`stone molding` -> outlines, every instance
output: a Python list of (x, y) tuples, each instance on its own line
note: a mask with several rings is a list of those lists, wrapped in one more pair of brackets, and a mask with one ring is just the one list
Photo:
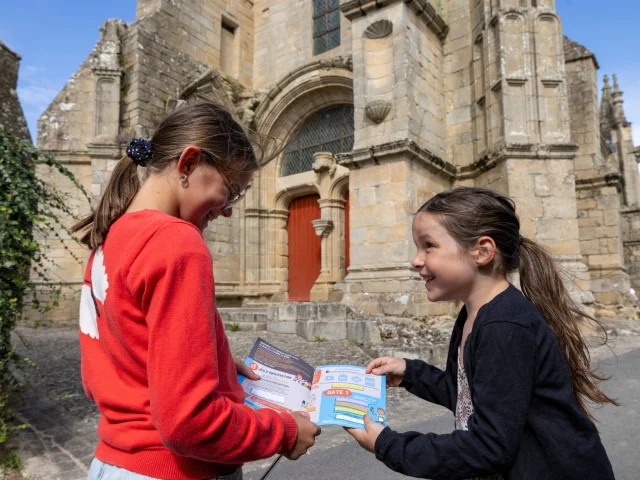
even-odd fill
[(332, 220), (322, 219), (317, 219), (311, 221), (315, 231), (316, 235), (323, 238), (327, 238), (332, 231), (334, 225)]
[(47, 149), (40, 152), (48, 154), (56, 158), (60, 163), (70, 165), (90, 165), (91, 161), (89, 157), (90, 153), (88, 150), (76, 151), (61, 150)]
[[(279, 190), (274, 198), (273, 203), (275, 211), (284, 211), (288, 212), (289, 203), (294, 199), (301, 196), (316, 194), (320, 194), (317, 186), (312, 183), (306, 183), (302, 184), (297, 184), (297, 185)], [(250, 209), (253, 210), (261, 210), (259, 209)]]
[(91, 143), (87, 144), (88, 154), (94, 159), (120, 159), (122, 156), (121, 144), (117, 143)]
[(352, 57), (350, 56), (338, 56), (326, 59), (315, 60), (289, 72), (287, 76), (270, 89), (266, 95), (266, 99), (260, 105), (256, 111), (256, 117), (260, 118), (264, 115), (272, 101), (293, 82), (305, 74), (319, 70), (336, 68), (337, 69), (343, 69), (352, 72), (353, 68), (352, 61)]
[(456, 167), (430, 152), (430, 151), (421, 147), (411, 140), (404, 140), (386, 143), (366, 148), (358, 149), (348, 153), (336, 155), (338, 164), (346, 166), (350, 168), (359, 168), (371, 164), (378, 164), (382, 160), (386, 160), (391, 156), (407, 155), (413, 159), (417, 160), (427, 166), (452, 178), (456, 178)]
[[(393, 280), (420, 280), (420, 276), (413, 268), (409, 262), (405, 264), (380, 264), (349, 266), (349, 273), (346, 280), (349, 283), (359, 282), (363, 280), (371, 280), (375, 281), (380, 280), (386, 281)], [(384, 274), (383, 278), (380, 274)]]
[(583, 179), (576, 179), (576, 190), (582, 190), (606, 187), (609, 186), (615, 186), (619, 194), (622, 190), (624, 185), (624, 180), (619, 173), (614, 173), (598, 177)]
[(402, 1), (408, 5), (414, 12), (442, 41), (446, 38), (449, 29), (445, 21), (437, 12), (429, 0), (351, 0), (342, 4), (340, 8), (345, 17), (352, 21), (357, 18), (368, 14), (368, 13), (377, 9), (381, 9), (389, 5)]
[(553, 144), (549, 145), (531, 144), (503, 144), (494, 150), (485, 153), (481, 159), (466, 167), (457, 167), (435, 155), (428, 150), (421, 147), (411, 140), (403, 140), (395, 142), (391, 142), (366, 148), (358, 149), (351, 152), (336, 155), (338, 164), (353, 168), (360, 168), (367, 165), (380, 163), (390, 156), (407, 155), (422, 162), (426, 166), (440, 172), (456, 181), (461, 180), (472, 179), (493, 168), (506, 159), (515, 157), (527, 159), (573, 159), (579, 147), (575, 144)]
[(329, 152), (316, 152), (313, 156), (313, 164), (312, 168), (315, 173), (320, 175), (323, 171), (327, 170), (332, 179), (335, 174), (337, 166), (333, 155)]
[(472, 163), (471, 165), (459, 168), (455, 180), (462, 180), (473, 179), (481, 174), (492, 169), (505, 160), (509, 158), (534, 159), (542, 159), (573, 160), (579, 148), (577, 144), (571, 143), (556, 144), (508, 143), (503, 142), (496, 147), (485, 151), (480, 155), (479, 159)]

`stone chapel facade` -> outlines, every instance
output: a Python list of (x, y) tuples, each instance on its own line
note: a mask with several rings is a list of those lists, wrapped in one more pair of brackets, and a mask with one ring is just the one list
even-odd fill
[[(447, 315), (451, 306), (428, 303), (423, 282), (409, 265), (415, 252), (411, 232), (412, 214), (429, 196), (458, 185), (489, 187), (514, 198), (522, 224), (522, 234), (545, 244), (571, 278), (572, 295), (602, 315), (619, 315), (632, 285), (640, 290), (640, 192), (637, 164), (640, 152), (634, 148), (618, 82), (606, 80), (598, 107), (597, 60), (590, 50), (562, 36), (562, 25), (551, 0), (138, 0), (136, 22), (106, 21), (94, 49), (39, 120), (38, 145), (69, 165), (96, 198), (100, 195), (108, 175), (133, 136), (149, 137), (160, 118), (172, 109), (203, 100), (223, 101), (248, 128), (290, 142), (283, 154), (254, 177), (244, 201), (229, 219), (217, 219), (204, 233), (214, 259), (217, 303), (222, 307), (247, 307), (318, 300), (347, 304), (369, 314), (414, 317)], [(71, 292), (80, 288), (83, 270), (50, 239), (58, 261), (57, 273)], [(72, 300), (57, 315), (73, 318), (78, 310)]]

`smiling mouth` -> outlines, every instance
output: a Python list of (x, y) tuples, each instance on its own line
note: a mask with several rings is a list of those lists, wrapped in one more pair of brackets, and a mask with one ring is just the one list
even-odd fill
[(427, 275), (429, 276), (423, 276), (424, 279), (426, 284), (428, 284), (433, 280), (436, 278), (436, 277), (432, 275)]
[(207, 222), (209, 222), (214, 219), (215, 219), (215, 215), (214, 215), (213, 211), (209, 211), (208, 213), (207, 211), (206, 218)]

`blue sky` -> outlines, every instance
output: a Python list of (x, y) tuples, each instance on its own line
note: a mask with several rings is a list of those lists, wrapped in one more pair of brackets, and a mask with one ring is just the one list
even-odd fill
[[(3, 5), (0, 20), (0, 39), (22, 56), (18, 91), (31, 133), (35, 140), (37, 119), (90, 52), (99, 37), (98, 29), (107, 18), (121, 18), (128, 23), (135, 19), (136, 0), (9, 0)], [(627, 119), (634, 123), (634, 137), (636, 145), (640, 143), (640, 57), (637, 53), (640, 42), (640, 29), (637, 23), (640, 16), (640, 2), (636, 0), (613, 0), (607, 3), (600, 0), (556, 0), (556, 8), (563, 22), (564, 33), (595, 52), (600, 65), (599, 78), (601, 83), (603, 74), (617, 73), (624, 96)]]

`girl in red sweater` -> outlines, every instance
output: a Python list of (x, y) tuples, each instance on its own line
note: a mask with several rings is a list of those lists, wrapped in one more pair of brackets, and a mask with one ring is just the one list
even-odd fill
[[(150, 479), (193, 480), (207, 478), (242, 479), (241, 464), (281, 453), (290, 459), (297, 459), (311, 447), (321, 430), (300, 413), (282, 414), (267, 409), (253, 410), (244, 404), (244, 392), (237, 380), (238, 373), (257, 378), (239, 359), (233, 359), (215, 302), (212, 258), (201, 233), (210, 221), (220, 216), (231, 217), (231, 207), (243, 198), (243, 191), (261, 164), (245, 132), (224, 109), (209, 102), (180, 108), (163, 120), (150, 141), (134, 139), (116, 166), (95, 212), (78, 223), (73, 230), (82, 232), (81, 241), (92, 249), (82, 289), (80, 313), (80, 333), (82, 377), (86, 394), (95, 401), (102, 414), (98, 426), (99, 441), (88, 479)], [(141, 185), (138, 174), (146, 178)]]

